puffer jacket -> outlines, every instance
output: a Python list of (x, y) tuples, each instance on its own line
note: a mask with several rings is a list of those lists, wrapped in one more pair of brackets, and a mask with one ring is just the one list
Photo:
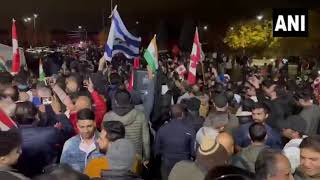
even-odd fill
[(136, 153), (141, 156), (144, 160), (149, 160), (150, 156), (150, 139), (149, 126), (144, 114), (144, 113), (136, 109), (132, 109), (128, 112), (125, 112), (119, 113), (120, 110), (114, 110), (110, 112), (107, 113), (104, 117), (103, 121), (119, 121), (123, 123), (125, 127), (126, 133), (126, 139), (130, 140), (135, 146), (136, 150)]

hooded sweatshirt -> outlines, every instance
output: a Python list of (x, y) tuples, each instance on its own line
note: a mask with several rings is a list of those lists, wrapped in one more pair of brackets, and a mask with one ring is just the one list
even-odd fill
[(104, 117), (103, 121), (119, 121), (123, 123), (125, 127), (126, 133), (126, 134), (125, 138), (129, 140), (134, 144), (136, 152), (143, 160), (149, 160), (150, 154), (150, 139), (149, 128), (148, 123), (143, 112), (137, 110), (133, 108), (133, 105), (129, 105), (121, 106), (113, 105), (113, 110), (107, 113)]

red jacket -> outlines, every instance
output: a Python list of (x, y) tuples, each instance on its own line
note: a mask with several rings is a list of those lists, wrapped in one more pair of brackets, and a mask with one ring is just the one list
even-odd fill
[[(95, 117), (96, 125), (98, 129), (101, 129), (101, 126), (103, 119), (104, 116), (107, 111), (107, 108), (106, 103), (102, 97), (101, 97), (97, 91), (93, 91), (91, 94), (93, 101), (95, 105)], [(78, 119), (77, 116), (77, 112), (71, 112), (69, 118), (72, 125), (76, 133), (78, 133), (79, 132), (76, 124)]]
[(98, 129), (101, 129), (101, 125), (105, 114), (107, 112), (107, 108), (106, 103), (102, 97), (101, 97), (97, 91), (93, 91), (91, 94), (93, 100), (95, 105), (95, 118), (96, 124)]

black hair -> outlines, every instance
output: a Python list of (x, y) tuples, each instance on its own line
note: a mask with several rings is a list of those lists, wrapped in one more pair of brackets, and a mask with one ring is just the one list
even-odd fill
[(103, 129), (106, 130), (107, 134), (107, 139), (112, 142), (117, 141), (115, 140), (121, 139), (125, 137), (125, 129), (124, 124), (118, 121), (106, 121), (104, 122), (103, 123)]
[(247, 99), (244, 99), (241, 103), (242, 107), (242, 111), (247, 111), (251, 112), (252, 110), (255, 106), (255, 102), (251, 99), (245, 98)]
[(259, 154), (255, 163), (255, 165), (256, 179), (263, 180), (267, 180), (268, 176), (272, 176), (276, 175), (277, 171), (277, 165), (276, 167), (277, 161), (277, 156), (281, 155), (283, 156), (282, 152), (279, 150), (267, 148), (265, 149), (263, 149)]
[(4, 94), (4, 95), (9, 97), (15, 102), (19, 100), (19, 90), (17, 86), (11, 86), (13, 87), (8, 87), (6, 88), (11, 88), (11, 89), (13, 92), (13, 94), (7, 95), (9, 94)]
[(16, 103), (15, 116), (15, 118), (14, 118), (17, 123), (21, 125), (30, 125), (34, 123), (36, 119), (35, 118), (38, 112), (37, 108), (36, 107), (32, 102), (28, 101), (24, 102), (20, 102)]
[(79, 111), (78, 111), (77, 115), (78, 121), (81, 120), (93, 120), (94, 122), (95, 118), (95, 115), (93, 111), (87, 108), (86, 108), (84, 109), (83, 109)]
[(113, 85), (117, 85), (117, 86), (121, 84), (122, 84), (122, 80), (121, 76), (117, 73), (113, 73), (111, 74), (110, 75), (110, 84)]
[[(45, 173), (50, 176), (46, 176), (49, 177), (54, 178), (51, 180), (90, 180), (90, 178), (86, 175), (79, 172), (73, 169), (73, 168), (66, 164), (55, 164), (45, 168)], [(44, 179), (46, 178), (41, 178)]]
[(302, 89), (297, 91), (294, 97), (296, 98), (296, 100), (302, 99), (306, 101), (311, 100), (313, 96), (312, 97), (312, 93), (311, 90), (310, 90), (306, 88), (305, 87), (302, 91)]
[(258, 103), (255, 103), (252, 109), (252, 110), (257, 109), (264, 109), (265, 113), (268, 114), (270, 110), (269, 108), (265, 103), (261, 102), (256, 102)]
[(205, 180), (253, 180), (254, 178), (254, 174), (250, 172), (240, 168), (234, 166), (230, 166), (218, 166), (209, 171), (205, 178)]
[(8, 72), (0, 72), (0, 85), (7, 85), (11, 84), (14, 77)]
[(310, 136), (306, 138), (304, 138), (299, 147), (300, 147), (300, 149), (304, 148), (308, 148), (320, 153), (320, 135), (313, 135), (315, 136)]
[(249, 133), (250, 137), (253, 142), (262, 142), (264, 141), (267, 134), (267, 131), (264, 125), (260, 123), (253, 123), (249, 128)]
[(176, 105), (171, 106), (171, 112), (170, 110), (171, 116), (173, 119), (178, 119), (183, 117), (185, 112), (185, 111), (184, 107), (180, 104), (176, 104)]
[(22, 138), (20, 133), (17, 128), (13, 128), (7, 131), (4, 131), (0, 130), (0, 156), (4, 156), (8, 155), (11, 151), (20, 146), (21, 146), (22, 142)]
[(114, 99), (118, 105), (127, 105), (131, 103), (131, 94), (126, 90), (120, 89), (118, 90), (117, 90), (114, 96)]
[(274, 81), (271, 79), (266, 79), (262, 82), (262, 86), (269, 88), (273, 85), (276, 85), (275, 81)]

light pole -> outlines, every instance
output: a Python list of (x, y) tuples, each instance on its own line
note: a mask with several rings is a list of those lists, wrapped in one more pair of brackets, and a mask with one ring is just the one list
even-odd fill
[(38, 18), (38, 14), (33, 14), (34, 25), (34, 29), (36, 32), (36, 19)]
[(36, 45), (37, 41), (37, 35), (36, 22), (37, 17), (38, 19), (38, 14), (33, 14), (33, 19), (34, 33), (34, 42)]
[(86, 28), (84, 28), (80, 25), (79, 24), (78, 28), (80, 35), (80, 39), (82, 39), (82, 32), (85, 32), (85, 41), (87, 41), (87, 32)]
[(30, 21), (31, 23), (32, 18), (31, 17), (27, 17), (22, 20), (25, 22), (27, 29), (26, 35), (28, 43), (30, 44), (28, 45), (31, 45), (32, 37), (30, 38), (29, 34), (30, 35), (32, 35), (27, 32), (29, 32), (28, 29), (30, 28), (28, 28)]

